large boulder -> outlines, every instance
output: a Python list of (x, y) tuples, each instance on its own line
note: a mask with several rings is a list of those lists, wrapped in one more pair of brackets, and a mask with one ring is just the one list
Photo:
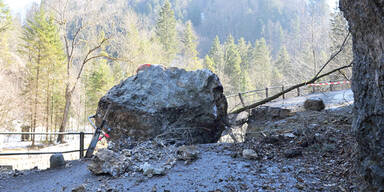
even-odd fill
[(64, 167), (66, 163), (65, 162), (64, 157), (62, 153), (56, 153), (50, 156), (50, 167), (51, 169), (60, 168)]
[(340, 0), (340, 7), (349, 23), (349, 28), (353, 38), (353, 50), (354, 54), (352, 88), (354, 95), (354, 114), (353, 129), (355, 130), (358, 144), (358, 161), (360, 165), (361, 172), (372, 188), (364, 191), (384, 191), (384, 66), (384, 0)]
[(142, 70), (136, 75), (128, 78), (115, 86), (99, 101), (96, 118), (96, 124), (100, 125), (102, 119), (107, 110), (109, 111), (105, 117), (109, 128), (105, 130), (111, 136), (110, 140), (115, 143), (117, 147), (126, 147), (137, 141), (144, 140), (156, 137), (162, 137), (171, 142), (186, 144), (208, 143), (217, 142), (227, 122), (227, 102), (223, 92), (223, 88), (218, 78), (215, 74), (208, 70), (187, 71), (183, 69), (175, 68), (165, 68), (160, 65), (152, 65)]
[(304, 103), (304, 106), (305, 110), (310, 111), (321, 111), (325, 109), (325, 105), (322, 99), (318, 98), (309, 98), (311, 99), (307, 99)]

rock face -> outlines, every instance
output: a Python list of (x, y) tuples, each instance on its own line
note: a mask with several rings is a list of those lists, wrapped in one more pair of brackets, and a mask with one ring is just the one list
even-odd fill
[(304, 102), (304, 106), (305, 110), (316, 111), (320, 111), (325, 109), (325, 105), (323, 101), (324, 100), (318, 99), (308, 99)]
[(345, 16), (349, 23), (350, 29), (353, 39), (353, 47), (354, 57), (352, 89), (354, 93), (354, 113), (355, 113), (353, 125), (359, 146), (358, 148), (359, 154), (358, 160), (364, 177), (372, 187), (372, 191), (384, 191), (384, 66), (384, 0), (340, 0), (340, 6)]
[(174, 142), (189, 144), (216, 142), (220, 137), (221, 133), (225, 128), (225, 124), (227, 121), (227, 102), (223, 92), (223, 88), (217, 76), (208, 70), (200, 70), (188, 72), (183, 69), (173, 68), (166, 69), (159, 65), (152, 65), (142, 70), (136, 75), (129, 78), (112, 88), (99, 102), (97, 113), (96, 123), (98, 126), (109, 107), (109, 112), (106, 116), (107, 123), (111, 130), (106, 130), (110, 135), (113, 142), (120, 147), (125, 146), (131, 142), (149, 139), (158, 136)]
[(60, 168), (65, 166), (65, 161), (62, 153), (58, 153), (51, 155), (50, 160), (50, 168)]

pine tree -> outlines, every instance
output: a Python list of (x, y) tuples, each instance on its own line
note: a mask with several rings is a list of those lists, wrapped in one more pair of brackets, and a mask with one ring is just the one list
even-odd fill
[(276, 76), (281, 77), (277, 80), (283, 80), (284, 78), (284, 82), (282, 82), (279, 84), (287, 83), (291, 81), (294, 77), (295, 72), (291, 63), (289, 54), (286, 47), (284, 46), (283, 45), (280, 49), (276, 60), (274, 66), (276, 69), (274, 73), (275, 75), (273, 76)]
[(0, 33), (3, 32), (9, 28), (11, 24), (11, 17), (9, 8), (7, 7), (3, 1), (4, 0), (0, 0)]
[(202, 68), (201, 64), (199, 63), (197, 55), (198, 55), (197, 48), (197, 38), (193, 30), (191, 21), (187, 21), (184, 32), (184, 36), (182, 40), (183, 46), (183, 55), (185, 63), (187, 69), (191, 69), (193, 70), (197, 69)]
[[(32, 120), (32, 131), (34, 131), (38, 124), (45, 125), (47, 132), (49, 127), (49, 118), (52, 113), (53, 98), (63, 98), (62, 86), (64, 66), (64, 54), (62, 45), (59, 37), (57, 28), (54, 23), (53, 18), (48, 15), (43, 9), (39, 9), (27, 23), (23, 30), (22, 42), (20, 46), (19, 52), (28, 58), (27, 69), (27, 88), (26, 92), (27, 100), (33, 108), (31, 108)], [(41, 114), (45, 114), (44, 119), (39, 119), (37, 113)], [(54, 86), (60, 89), (60, 91), (55, 90)], [(34, 136), (32, 140), (34, 145)]]
[(218, 36), (216, 36), (214, 40), (211, 48), (208, 54), (208, 55), (213, 61), (213, 67), (217, 73), (223, 73), (224, 69), (224, 54), (223, 49)]
[(250, 44), (247, 43), (243, 37), (241, 37), (238, 41), (238, 49), (242, 60), (241, 64), (241, 68), (245, 68), (248, 69), (250, 50)]
[(0, 0), (0, 56), (0, 68), (2, 69), (6, 69), (10, 67), (11, 67), (11, 58), (9, 50), (9, 39), (10, 33), (8, 29), (10, 28), (11, 24), (11, 18), (10, 14), (9, 9), (3, 2), (4, 1)]
[(224, 45), (225, 49), (224, 58), (224, 74), (231, 79), (230, 86), (231, 84), (231, 91), (234, 92), (239, 92), (240, 85), (241, 79), (241, 69), (240, 65), (242, 61), (241, 62), (241, 57), (238, 49), (234, 41), (233, 35), (229, 35)]
[(158, 20), (157, 21), (156, 29), (156, 33), (166, 53), (166, 55), (167, 63), (171, 62), (174, 58), (177, 52), (177, 44), (178, 44), (177, 40), (176, 21), (175, 17), (174, 12), (172, 9), (171, 4), (168, 0), (165, 0), (163, 7), (161, 9)]
[(251, 82), (248, 71), (249, 70), (250, 54), (250, 49), (251, 45), (247, 43), (243, 37), (241, 37), (238, 41), (238, 45), (237, 45), (241, 59), (241, 65), (240, 63), (241, 71), (241, 75), (240, 73), (241, 78), (240, 83), (240, 91), (242, 92), (250, 90), (252, 88), (250, 82)]
[(250, 68), (251, 72), (253, 75), (254, 79), (251, 80), (255, 83), (254, 84), (255, 88), (263, 88), (268, 86), (271, 84), (272, 74), (272, 66), (271, 62), (270, 49), (266, 43), (265, 39), (261, 37), (261, 39), (256, 41), (252, 53), (252, 59)]
[(205, 68), (210, 70), (215, 73), (215, 64), (213, 60), (208, 56), (210, 55), (206, 55), (204, 59), (204, 66)]
[(112, 87), (114, 82), (114, 78), (110, 67), (106, 62), (105, 60), (101, 60), (94, 63), (93, 64), (92, 69), (87, 75), (86, 95), (87, 101), (87, 109), (92, 111), (96, 111), (98, 102), (103, 95), (105, 95), (108, 90)]

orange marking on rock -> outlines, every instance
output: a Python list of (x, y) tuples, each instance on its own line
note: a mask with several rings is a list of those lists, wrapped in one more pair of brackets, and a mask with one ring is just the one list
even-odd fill
[(145, 70), (145, 69), (150, 67), (152, 65), (150, 64), (143, 64), (141, 65), (137, 68), (136, 73), (138, 73), (140, 71)]

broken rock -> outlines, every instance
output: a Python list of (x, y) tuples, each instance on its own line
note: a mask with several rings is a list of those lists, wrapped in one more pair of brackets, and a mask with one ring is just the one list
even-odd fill
[(250, 122), (254, 121), (273, 120), (280, 120), (288, 117), (292, 115), (292, 114), (291, 110), (277, 107), (262, 106), (254, 109), (252, 109), (249, 119)]
[(223, 130), (222, 136), (218, 142), (221, 143), (233, 143), (244, 142), (247, 129), (248, 129), (248, 125), (249, 124), (245, 123), (244, 124), (232, 127), (228, 127), (224, 132)]
[(72, 189), (71, 191), (74, 192), (85, 192), (86, 190), (86, 188), (84, 184), (81, 185), (77, 187)]
[(206, 143), (213, 143), (218, 141), (227, 123), (227, 102), (223, 92), (223, 87), (215, 74), (208, 70), (187, 71), (183, 69), (175, 68), (166, 68), (156, 65), (152, 65), (139, 72), (137, 75), (128, 78), (112, 88), (99, 102), (97, 111), (96, 124), (100, 124), (105, 113), (109, 108), (109, 112), (106, 116), (107, 123), (110, 130), (105, 130), (110, 136), (110, 140), (114, 142), (118, 148), (126, 146), (128, 140), (133, 142), (145, 140), (156, 137), (161, 137), (174, 142), (189, 144)]
[(302, 155), (302, 149), (298, 148), (294, 149), (287, 149), (289, 150), (285, 151), (284, 156), (287, 158), (292, 158), (297, 157)]
[(93, 174), (97, 175), (104, 174), (108, 174), (112, 176), (119, 176), (124, 173), (125, 173), (128, 168), (129, 168), (129, 164), (124, 155), (114, 152), (108, 149), (101, 149), (101, 150), (97, 152), (94, 158), (88, 166), (88, 168)]
[(192, 161), (198, 158), (199, 152), (195, 146), (187, 146), (183, 145), (177, 149), (177, 159), (179, 160)]
[(141, 166), (140, 165), (140, 170), (142, 171), (144, 176), (153, 177), (151, 176), (160, 175), (165, 175), (165, 168), (161, 167), (155, 167), (150, 164), (146, 162)]
[(254, 150), (250, 149), (244, 149), (242, 153), (242, 156), (247, 159), (253, 160), (257, 160), (261, 159), (260, 157)]
[(304, 103), (304, 108), (308, 111), (322, 111), (325, 107), (325, 105), (322, 99), (317, 98), (313, 98), (311, 99), (307, 99)]

